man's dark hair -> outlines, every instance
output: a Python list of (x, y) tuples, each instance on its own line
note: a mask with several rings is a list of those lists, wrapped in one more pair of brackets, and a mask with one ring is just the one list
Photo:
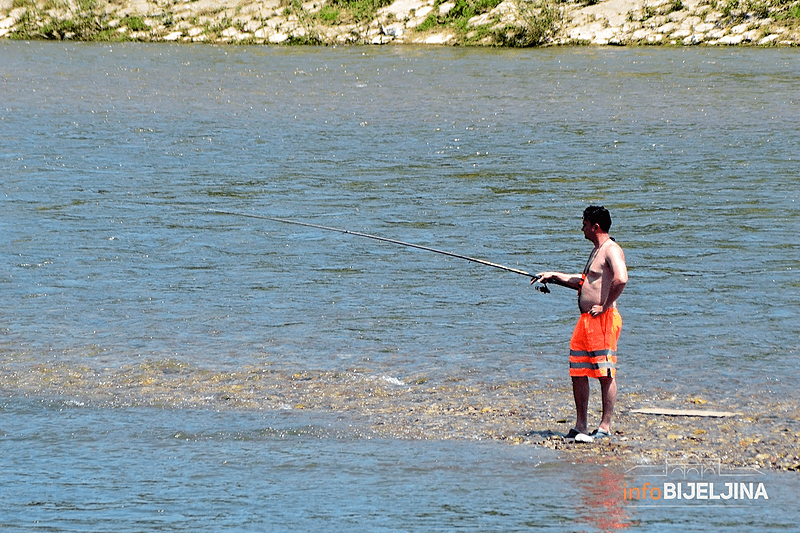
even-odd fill
[(591, 224), (598, 224), (603, 231), (603, 232), (608, 233), (612, 223), (610, 212), (602, 206), (597, 206), (591, 205), (584, 210), (583, 215), (583, 219), (588, 221)]

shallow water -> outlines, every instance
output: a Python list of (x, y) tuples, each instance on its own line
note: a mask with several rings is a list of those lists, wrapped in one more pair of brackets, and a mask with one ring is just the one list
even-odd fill
[[(7, 42), (0, 45), (3, 213), (0, 226), (3, 382), (9, 401), (3, 416), (3, 444), (31, 447), (33, 462), (83, 445), (60, 432), (41, 442), (24, 427), (64, 423), (62, 409), (27, 410), (27, 400), (59, 398), (91, 405), (67, 410), (83, 428), (96, 416), (106, 444), (97, 452), (111, 471), (121, 471), (129, 454), (142, 454), (141, 468), (158, 461), (156, 436), (131, 442), (127, 435), (148, 428), (148, 417), (172, 417), (164, 435), (208, 416), (207, 432), (228, 432), (213, 411), (129, 411), (148, 395), (145, 374), (153, 364), (185, 384), (200, 374), (242, 371), (359, 371), (399, 387), (414, 380), (503, 383), (512, 380), (564, 380), (566, 345), (575, 315), (574, 293), (560, 288), (542, 296), (521, 276), (456, 259), (343, 234), (209, 212), (210, 208), (287, 218), (388, 237), (476, 257), (532, 272), (547, 269), (580, 271), (590, 248), (580, 233), (580, 213), (588, 203), (606, 204), (615, 220), (612, 232), (625, 250), (632, 280), (619, 304), (625, 323), (620, 346), (620, 392), (661, 389), (681, 398), (699, 396), (737, 408), (753, 397), (797, 398), (794, 382), (777, 369), (797, 360), (798, 254), (798, 55), (790, 50), (710, 49), (604, 49), (484, 50), (413, 48), (284, 48)], [(464, 472), (465, 507), (479, 507), (481, 483), (469, 475), (487, 455), (559, 463), (538, 451), (458, 443), (366, 441), (360, 433), (342, 438), (297, 436), (296, 445), (347, 462), (369, 461), (353, 452), (425, 456), (463, 445), (447, 467)], [(300, 413), (278, 415), (225, 413), (252, 434), (271, 426), (306, 427)], [(570, 495), (570, 468), (555, 466), (551, 483), (524, 486), (522, 499), (543, 498), (555, 484), (561, 498)], [(201, 451), (213, 465), (226, 453), (249, 458), (236, 439), (219, 438)], [(453, 529), (455, 522), (436, 514), (428, 521), (390, 522), (387, 529)], [(348, 523), (322, 494), (318, 520)], [(508, 508), (491, 520), (520, 527), (529, 517)], [(376, 483), (388, 484), (399, 473), (386, 465), (375, 467)], [(165, 405), (197, 405), (175, 388)], [(324, 470), (334, 486), (368, 486)], [(361, 499), (350, 512), (361, 519), (376, 503)], [(92, 512), (86, 514), (61, 530), (90, 528)], [(238, 478), (213, 468), (211, 479), (228, 486)], [(135, 531), (135, 512), (126, 505), (117, 515)], [(747, 508), (722, 514), (732, 522), (751, 519)], [(113, 400), (90, 403), (99, 387), (114, 391)], [(166, 528), (192, 522), (171, 514), (159, 522)], [(267, 436), (255, 448), (279, 449), (284, 441)], [(241, 500), (232, 513), (253, 513), (254, 500)], [(570, 525), (580, 517), (568, 506), (556, 509)], [(402, 499), (397, 512), (418, 511), (417, 500)], [(478, 515), (468, 511), (466, 528), (481, 529)], [(285, 483), (301, 486), (306, 481), (300, 468)], [(141, 492), (147, 478), (135, 478), (127, 486)], [(534, 521), (553, 518), (535, 504)], [(197, 496), (194, 505), (207, 510), (210, 496)], [(168, 491), (181, 492), (190, 482), (178, 479)], [(27, 471), (22, 463), (9, 470), (11, 478)], [(320, 527), (284, 520), (286, 528)], [(676, 517), (647, 526), (669, 528)], [(196, 395), (219, 395), (210, 384)], [(66, 498), (55, 488), (49, 505)], [(252, 478), (242, 486), (265, 491)], [(504, 466), (493, 465), (486, 470), (500, 476)], [(11, 492), (9, 505), (26, 505)], [(261, 530), (267, 510), (252, 525)], [(62, 515), (56, 507), (43, 521)]]
[[(206, 410), (96, 409), (29, 401), (2, 405), (3, 434), (0, 444), (3, 467), (0, 527), (5, 531), (167, 531), (532, 531), (700, 531), (711, 526), (716, 531), (792, 530), (798, 484), (795, 477), (766, 472), (724, 478), (714, 475), (664, 478), (591, 461), (565, 462), (544, 449), (484, 442), (452, 441), (399, 441), (353, 437), (358, 430), (343, 420), (296, 413), (218, 413)], [(687, 483), (734, 481), (764, 485), (766, 497), (719, 500), (632, 499), (626, 496), (631, 488), (664, 487), (664, 479), (681, 484), (688, 495)]]

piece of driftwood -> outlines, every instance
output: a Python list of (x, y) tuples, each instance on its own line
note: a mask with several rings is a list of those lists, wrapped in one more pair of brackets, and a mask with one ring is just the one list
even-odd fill
[(657, 408), (642, 408), (640, 409), (634, 409), (630, 411), (631, 413), (642, 414), (648, 414), (674, 416), (705, 417), (725, 417), (742, 415), (742, 413), (723, 411), (703, 410), (681, 409)]

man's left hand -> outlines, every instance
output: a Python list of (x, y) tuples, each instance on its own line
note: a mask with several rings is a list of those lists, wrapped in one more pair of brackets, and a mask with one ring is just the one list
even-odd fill
[(604, 312), (604, 308), (603, 306), (598, 304), (593, 306), (592, 307), (589, 312), (590, 316), (596, 317), (600, 315)]

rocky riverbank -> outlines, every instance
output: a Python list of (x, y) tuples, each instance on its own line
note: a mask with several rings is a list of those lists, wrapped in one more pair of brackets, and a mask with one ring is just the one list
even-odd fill
[(230, 44), (391, 44), (509, 46), (517, 47), (580, 44), (605, 45), (722, 45), (797, 46), (800, 42), (800, 2), (789, 0), (608, 0), (604, 1), (514, 0), (319, 0), (302, 3), (298, 0), (0, 0), (0, 39), (57, 39), (62, 40), (172, 42)]

